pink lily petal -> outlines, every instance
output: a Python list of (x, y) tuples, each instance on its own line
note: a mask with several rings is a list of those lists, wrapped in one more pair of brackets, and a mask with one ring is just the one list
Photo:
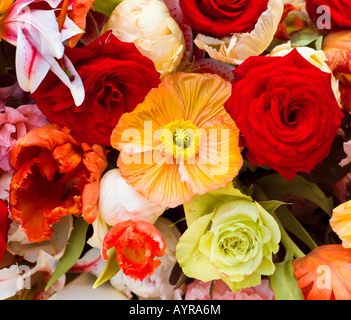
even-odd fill
[[(62, 42), (71, 37), (82, 32), (69, 18), (66, 19), (62, 33), (59, 30), (54, 10), (31, 10), (28, 5), (35, 2), (40, 2), (40, 0), (18, 0), (12, 7), (10, 12), (2, 22), (2, 38), (17, 47), (16, 58), (16, 68), (19, 84), (23, 90), (31, 92), (35, 91), (49, 70), (55, 73), (62, 82), (70, 88), (72, 95), (77, 106), (83, 102), (85, 95), (84, 87), (82, 82), (72, 63), (64, 55), (64, 47)], [(56, 0), (44, 0), (52, 7), (57, 7), (60, 1)], [(68, 72), (73, 76), (69, 77), (58, 62), (57, 59), (62, 59)]]
[(18, 0), (12, 5), (11, 9), (11, 13), (10, 11), (9, 17), (13, 17), (18, 15), (23, 9), (33, 3), (45, 2), (49, 4), (51, 8), (57, 8), (57, 7), (61, 2), (63, 0)]
[(79, 28), (69, 17), (66, 17), (65, 23), (64, 23), (62, 31), (61, 30), (62, 37), (61, 41), (63, 41), (67, 40), (76, 35), (84, 33), (84, 31)]
[(180, 65), (183, 65), (185, 63), (191, 63), (193, 58), (194, 46), (194, 41), (192, 28), (190, 26), (183, 24), (179, 24), (181, 30), (182, 30), (185, 42), (185, 49), (183, 57), (180, 63)]
[(50, 57), (46, 57), (50, 65), (50, 70), (58, 76), (58, 77), (70, 90), (76, 106), (78, 106), (82, 104), (85, 98), (85, 91), (83, 83), (80, 77), (71, 61), (64, 54), (63, 59), (66, 70), (70, 73), (71, 77), (68, 77), (67, 73), (63, 70), (58, 62), (54, 58)]
[(36, 50), (20, 28), (18, 28), (17, 42), (16, 59), (16, 70), (18, 82), (22, 89), (29, 92), (34, 92), (45, 77), (50, 68), (50, 66), (45, 60), (40, 53)]

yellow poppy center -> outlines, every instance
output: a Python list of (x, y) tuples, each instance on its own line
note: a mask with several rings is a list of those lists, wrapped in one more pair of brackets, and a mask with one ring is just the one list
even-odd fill
[(176, 120), (169, 123), (162, 128), (161, 140), (166, 150), (173, 154), (174, 158), (179, 159), (191, 159), (197, 154), (199, 150), (200, 140), (200, 134), (201, 132), (198, 127), (188, 120)]

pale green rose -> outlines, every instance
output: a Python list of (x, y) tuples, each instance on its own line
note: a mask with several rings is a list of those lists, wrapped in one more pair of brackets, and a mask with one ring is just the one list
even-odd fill
[(224, 188), (216, 190), (201, 196), (197, 195), (189, 202), (184, 205), (187, 220), (188, 228), (179, 240), (176, 250), (177, 259), (185, 275), (206, 282), (218, 279), (225, 281), (233, 291), (238, 291), (243, 288), (255, 286), (260, 284), (262, 275), (273, 275), (275, 268), (271, 256), (279, 250), (280, 234), (279, 227), (274, 218), (257, 202), (250, 197), (233, 188), (231, 183)]

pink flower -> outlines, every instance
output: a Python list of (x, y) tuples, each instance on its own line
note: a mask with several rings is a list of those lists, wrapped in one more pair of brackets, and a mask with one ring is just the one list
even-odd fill
[(0, 170), (6, 171), (10, 171), (9, 160), (9, 154), (12, 147), (15, 142), (29, 131), (36, 128), (41, 127), (49, 123), (46, 118), (37, 107), (38, 106), (34, 105), (22, 105), (16, 109), (9, 107), (0, 107)]
[[(213, 293), (212, 300), (273, 300), (275, 299), (273, 291), (269, 287), (269, 280), (263, 279), (261, 284), (255, 287), (247, 288), (242, 289), (240, 292), (232, 292), (225, 282), (221, 280), (215, 280), (213, 287)], [(194, 280), (188, 287), (185, 298), (185, 300), (211, 300), (210, 293), (211, 282), (203, 282), (198, 280)]]

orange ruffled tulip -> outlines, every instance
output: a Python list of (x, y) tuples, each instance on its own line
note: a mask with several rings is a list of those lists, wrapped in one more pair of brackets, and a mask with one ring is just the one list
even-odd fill
[(143, 102), (139, 104), (133, 112), (123, 114), (111, 136), (111, 145), (121, 151), (117, 164), (124, 179), (139, 193), (151, 202), (164, 207), (175, 207), (189, 200), (196, 194), (203, 194), (216, 188), (223, 187), (235, 177), (242, 165), (242, 157), (238, 143), (239, 131), (229, 114), (224, 110), (224, 104), (231, 94), (231, 84), (215, 74), (200, 74), (179, 72), (165, 77), (163, 82), (157, 87), (150, 91)]
[(298, 285), (302, 290), (306, 300), (351, 300), (351, 249), (347, 249), (340, 245), (323, 245), (313, 250), (307, 256), (293, 260), (294, 274), (298, 281)]
[(70, 214), (83, 217), (88, 223), (92, 223), (97, 215), (97, 205), (99, 193), (99, 180), (107, 165), (106, 154), (100, 145), (89, 145), (85, 143), (79, 145), (66, 128), (61, 128), (52, 124), (40, 128), (31, 130), (14, 144), (10, 156), (10, 165), (14, 172), (10, 186), (10, 208), (13, 219), (19, 221), (21, 228), (27, 235), (30, 242), (38, 242), (50, 239), (53, 232), (52, 225), (59, 221), (63, 216)]
[(138, 221), (128, 220), (116, 224), (106, 235), (103, 241), (102, 252), (104, 259), (107, 260), (108, 258), (107, 252), (110, 248), (115, 247), (117, 258), (117, 263), (126, 275), (132, 278), (142, 280), (153, 273), (156, 268), (160, 265), (161, 261), (159, 260), (153, 260), (155, 256), (162, 257), (166, 249), (166, 244), (162, 236), (155, 226), (145, 221)]

